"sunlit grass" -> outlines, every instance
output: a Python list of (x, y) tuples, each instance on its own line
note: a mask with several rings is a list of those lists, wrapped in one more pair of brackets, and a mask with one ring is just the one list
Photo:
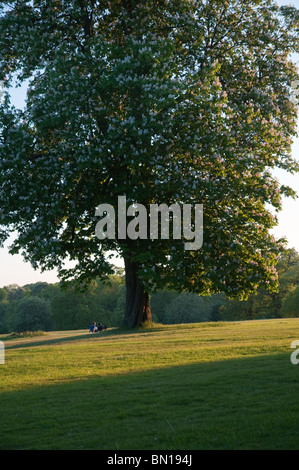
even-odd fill
[(1, 448), (20, 449), (222, 449), (299, 448), (298, 417), (299, 366), (290, 363), (290, 343), (299, 337), (299, 319), (279, 319), (264, 321), (157, 326), (133, 331), (117, 328), (92, 335), (86, 331), (50, 332), (40, 336), (19, 338), (1, 337), (5, 345), (5, 364), (0, 366), (0, 403)]

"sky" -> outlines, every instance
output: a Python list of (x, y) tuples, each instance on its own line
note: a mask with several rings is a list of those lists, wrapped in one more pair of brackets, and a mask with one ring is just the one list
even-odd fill
[[(21, 255), (9, 255), (8, 248), (14, 238), (11, 237), (0, 250), (0, 288), (12, 284), (17, 284), (20, 286), (41, 281), (51, 283), (55, 283), (59, 281), (55, 270), (42, 273), (38, 270), (34, 270), (29, 263), (24, 261)], [(270, 232), (277, 238), (284, 237), (288, 239), (288, 248), (295, 248), (299, 253), (299, 197), (295, 201), (291, 198), (284, 198), (283, 201), (282, 211), (278, 213), (278, 226)], [(282, 170), (275, 170), (274, 174), (282, 184), (290, 186), (299, 193), (299, 173), (292, 175)], [(26, 94), (25, 88), (21, 87), (13, 90), (11, 93), (12, 102), (18, 109), (23, 107)], [(295, 138), (292, 148), (292, 154), (294, 158), (299, 159), (299, 138)], [(278, 5), (287, 5), (291, 3), (299, 9), (299, 0), (295, 0), (291, 2), (283, 0), (277, 0)], [(117, 265), (121, 264), (119, 259), (111, 260)], [(298, 120), (298, 128), (299, 126), (299, 118)]]

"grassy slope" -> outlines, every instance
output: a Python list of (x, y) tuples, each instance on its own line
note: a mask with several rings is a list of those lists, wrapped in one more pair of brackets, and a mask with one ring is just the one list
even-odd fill
[(116, 329), (96, 334), (89, 334), (85, 331), (51, 332), (39, 337), (14, 339), (2, 337), (5, 345), (5, 364), (0, 366), (0, 449), (152, 449), (156, 450), (221, 449), (299, 449), (299, 367), (290, 363), (291, 342), (299, 338), (299, 318), (261, 321), (162, 326), (147, 330), (131, 331)]

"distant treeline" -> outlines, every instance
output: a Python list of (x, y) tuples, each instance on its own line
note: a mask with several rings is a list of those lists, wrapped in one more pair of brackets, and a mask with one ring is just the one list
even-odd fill
[[(105, 284), (97, 280), (93, 281), (85, 293), (77, 293), (72, 286), (66, 290), (62, 290), (58, 284), (49, 284), (42, 282), (22, 286), (10, 285), (0, 289), (0, 333), (42, 330), (54, 330), (87, 329), (91, 322), (100, 322), (110, 327), (123, 325), (125, 301), (125, 280), (123, 274), (110, 275), (109, 284)], [(186, 292), (180, 293), (164, 290), (151, 295), (152, 321), (165, 324), (171, 324), (216, 321), (244, 320), (289, 317), (299, 317), (299, 255), (294, 249), (290, 249), (280, 256), (280, 260), (276, 267), (279, 275), (279, 292), (273, 294), (258, 288), (255, 295), (250, 295), (247, 301), (230, 300), (222, 294), (203, 296)]]

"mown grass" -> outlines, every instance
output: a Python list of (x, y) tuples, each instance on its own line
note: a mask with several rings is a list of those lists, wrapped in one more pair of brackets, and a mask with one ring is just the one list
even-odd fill
[(0, 336), (5, 345), (5, 364), (0, 366), (0, 449), (131, 449), (162, 450), (227, 449), (299, 449), (299, 367), (290, 363), (291, 342), (299, 338), (299, 319), (278, 319), (261, 321), (162, 326), (137, 330), (113, 329), (97, 334), (90, 334), (85, 331), (49, 332), (41, 336), (17, 338)]

